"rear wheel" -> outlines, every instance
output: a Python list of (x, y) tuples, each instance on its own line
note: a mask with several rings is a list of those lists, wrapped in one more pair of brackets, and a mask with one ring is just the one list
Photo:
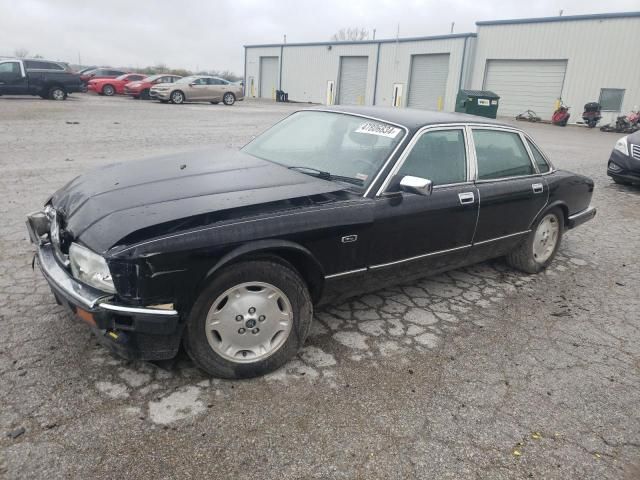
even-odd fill
[(230, 106), (234, 104), (236, 100), (236, 98), (234, 94), (230, 92), (228, 92), (223, 95), (223, 102), (225, 105)]
[(306, 285), (298, 273), (286, 264), (270, 260), (251, 260), (232, 265), (219, 272), (203, 290), (195, 303), (188, 319), (184, 341), (185, 349), (196, 364), (211, 375), (224, 378), (247, 378), (266, 374), (284, 365), (303, 345), (311, 325), (313, 310), (311, 299)]
[(507, 255), (507, 263), (513, 267), (528, 273), (537, 273), (545, 269), (551, 262), (556, 254), (560, 244), (564, 228), (564, 214), (557, 208), (551, 210), (543, 215), (533, 228), (526, 240), (521, 243), (517, 248)]
[(59, 101), (65, 100), (67, 98), (67, 94), (63, 87), (57, 86), (55, 86), (50, 88), (48, 94), (48, 98), (52, 100)]
[(173, 104), (180, 104), (184, 103), (185, 99), (184, 95), (182, 91), (177, 90), (177, 91), (172, 92), (170, 97)]
[(102, 88), (102, 93), (106, 96), (112, 96), (116, 93), (115, 89), (112, 85), (108, 84)]

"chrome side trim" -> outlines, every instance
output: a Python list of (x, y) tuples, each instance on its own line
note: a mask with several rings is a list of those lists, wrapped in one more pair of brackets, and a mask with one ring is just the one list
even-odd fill
[(324, 276), (325, 280), (330, 279), (342, 277), (358, 273), (366, 272), (369, 269), (365, 268), (358, 268), (360, 269), (349, 270), (351, 271), (346, 271)]
[(462, 246), (428, 253), (395, 261), (382, 264), (374, 265), (370, 266), (369, 269), (373, 270), (407, 262), (429, 257), (440, 255), (465, 249), (471, 247), (471, 245), (464, 245)]
[(507, 239), (513, 237), (522, 235), (527, 234), (531, 232), (531, 230), (527, 230), (525, 231), (519, 232), (502, 236), (491, 239), (485, 240), (478, 242), (474, 242), (473, 246), (477, 245), (481, 245), (501, 240)]
[(118, 312), (122, 313), (141, 314), (155, 315), (166, 316), (175, 316), (179, 313), (175, 310), (168, 310), (160, 309), (144, 308), (130, 307), (115, 305), (107, 303), (100, 303), (99, 307), (106, 310)]

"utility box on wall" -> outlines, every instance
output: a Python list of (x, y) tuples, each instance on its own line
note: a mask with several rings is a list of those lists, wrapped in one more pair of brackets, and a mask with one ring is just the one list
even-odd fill
[(496, 118), (499, 104), (499, 96), (493, 92), (489, 91), (467, 90), (460, 90), (457, 96), (455, 111), (489, 118)]

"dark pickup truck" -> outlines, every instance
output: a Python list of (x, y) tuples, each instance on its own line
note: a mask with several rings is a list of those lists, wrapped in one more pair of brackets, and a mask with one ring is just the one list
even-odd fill
[(7, 59), (0, 61), (0, 95), (38, 95), (44, 99), (65, 100), (69, 93), (84, 91), (85, 87), (81, 81), (79, 75), (69, 70), (66, 64), (38, 59), (31, 60)]

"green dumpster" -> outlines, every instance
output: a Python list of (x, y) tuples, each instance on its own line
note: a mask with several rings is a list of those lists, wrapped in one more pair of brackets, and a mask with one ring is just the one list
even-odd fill
[(493, 92), (489, 91), (467, 90), (460, 90), (457, 96), (455, 111), (489, 118), (496, 118), (499, 102), (499, 96)]

